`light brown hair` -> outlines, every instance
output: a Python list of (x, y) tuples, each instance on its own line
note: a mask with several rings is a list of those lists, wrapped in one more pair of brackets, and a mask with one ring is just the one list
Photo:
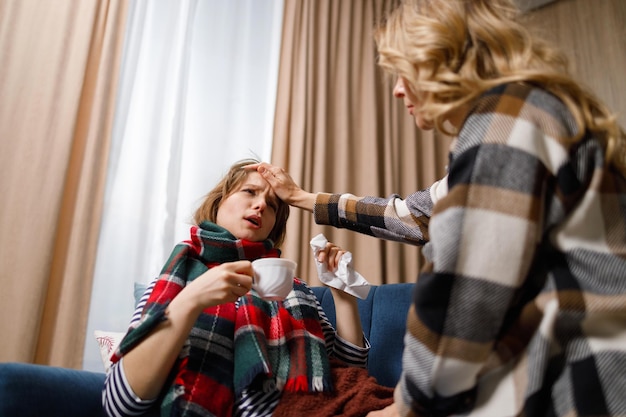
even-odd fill
[[(252, 171), (245, 170), (244, 167), (248, 165), (259, 163), (259, 161), (254, 159), (245, 159), (237, 162), (232, 165), (227, 173), (220, 181), (206, 196), (194, 215), (194, 222), (198, 225), (204, 221), (216, 222), (217, 217), (217, 213), (222, 201), (236, 191)], [(275, 247), (279, 248), (284, 241), (286, 232), (286, 225), (289, 214), (289, 205), (277, 198), (276, 219), (275, 224), (268, 237), (273, 242)]]

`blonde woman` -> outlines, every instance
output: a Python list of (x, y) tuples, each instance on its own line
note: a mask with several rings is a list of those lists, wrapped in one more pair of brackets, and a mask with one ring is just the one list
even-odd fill
[(626, 416), (626, 226), (626, 138), (614, 115), (592, 94), (569, 76), (564, 56), (542, 40), (534, 37), (519, 19), (519, 13), (510, 0), (411, 0), (403, 2), (378, 28), (375, 35), (381, 66), (398, 79), (393, 93), (403, 100), (420, 129), (436, 129), (455, 136), (449, 157), (448, 192), (434, 203), (430, 218), (416, 205), (407, 205), (400, 199), (361, 198), (349, 195), (313, 194), (300, 189), (282, 169), (266, 164), (256, 166), (281, 199), (295, 206), (313, 211), (317, 222), (396, 239), (405, 235), (409, 244), (412, 230), (428, 227), (431, 261), (423, 268), (417, 281), (414, 304), (408, 315), (402, 376), (395, 392), (395, 404), (368, 416)]

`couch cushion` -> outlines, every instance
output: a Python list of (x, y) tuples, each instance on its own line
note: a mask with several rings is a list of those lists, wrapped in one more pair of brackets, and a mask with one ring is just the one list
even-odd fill
[[(415, 283), (400, 283), (398, 284), (387, 284), (376, 286), (372, 286), (367, 298), (363, 300), (358, 300), (358, 304), (364, 333), (372, 345), (368, 361), (368, 369), (371, 375), (375, 377), (380, 384), (392, 387), (397, 383), (401, 372), (403, 344), (407, 313), (412, 301), (412, 296)], [(328, 287), (312, 287), (314, 292), (332, 324), (336, 325), (335, 309), (331, 291)]]
[(0, 363), (0, 416), (15, 416), (23, 417), (32, 416), (61, 417), (92, 417), (105, 416), (101, 403), (102, 392), (106, 374), (49, 366), (20, 363)]

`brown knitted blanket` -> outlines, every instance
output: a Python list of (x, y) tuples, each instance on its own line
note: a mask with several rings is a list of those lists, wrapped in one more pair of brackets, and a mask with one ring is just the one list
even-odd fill
[(375, 378), (369, 375), (366, 369), (348, 366), (343, 363), (333, 359), (331, 363), (331, 368), (334, 390), (330, 392), (304, 393), (283, 392), (281, 399), (272, 417), (288, 417), (308, 415), (318, 417), (365, 417), (368, 412), (385, 408), (393, 402), (393, 388), (386, 387), (378, 384)]

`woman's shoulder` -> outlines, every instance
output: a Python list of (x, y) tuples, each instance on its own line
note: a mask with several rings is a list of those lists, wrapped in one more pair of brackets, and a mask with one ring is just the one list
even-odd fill
[(525, 82), (512, 82), (496, 86), (482, 93), (476, 100), (470, 115), (491, 114), (501, 114), (505, 116), (529, 120), (533, 120), (539, 117), (551, 117), (558, 120), (568, 119), (567, 123), (573, 120), (567, 106), (556, 96), (542, 86)]
[(556, 115), (567, 111), (567, 108), (561, 100), (542, 86), (526, 82), (512, 82), (499, 85), (485, 91), (476, 99), (471, 113), (504, 113), (516, 117), (521, 116), (524, 112), (528, 112), (533, 110), (544, 112), (552, 113)]
[(489, 143), (502, 143), (507, 141), (517, 134), (526, 134), (536, 130), (543, 135), (561, 139), (573, 136), (576, 129), (575, 120), (563, 102), (544, 88), (527, 83), (507, 83), (491, 88), (480, 95), (474, 102), (459, 132), (459, 141), (464, 142), (466, 147)]

